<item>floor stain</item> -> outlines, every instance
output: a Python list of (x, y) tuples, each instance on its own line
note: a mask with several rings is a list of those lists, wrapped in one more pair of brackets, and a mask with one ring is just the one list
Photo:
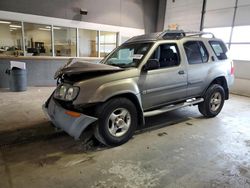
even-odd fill
[[(101, 181), (95, 182), (93, 187), (120, 187), (135, 188), (139, 188), (143, 187), (147, 188), (151, 187), (155, 187), (159, 186), (159, 179), (163, 176), (167, 174), (169, 172), (166, 170), (161, 170), (154, 168), (150, 165), (148, 165), (146, 169), (144, 164), (140, 162), (139, 162), (120, 160), (122, 161), (116, 162), (112, 161), (112, 167), (106, 171), (107, 170), (103, 170), (102, 173), (107, 175), (108, 174), (110, 178), (104, 181)], [(114, 181), (114, 179), (117, 180), (117, 179), (120, 181)]]
[(90, 156), (80, 159), (73, 160), (68, 162), (65, 166), (65, 167), (69, 167), (73, 166), (87, 162), (94, 162), (93, 157), (94, 156)]
[(247, 147), (250, 147), (250, 140), (245, 140), (245, 143)]
[(161, 133), (156, 134), (161, 137), (162, 136), (168, 135), (169, 134), (165, 132), (161, 132)]
[(238, 167), (238, 169), (241, 175), (245, 175), (249, 172), (248, 171), (247, 169), (242, 167)]
[(59, 156), (50, 156), (52, 157), (47, 157), (40, 159), (37, 161), (34, 162), (39, 165), (41, 167), (43, 167), (47, 165), (52, 165), (58, 161), (61, 157)]

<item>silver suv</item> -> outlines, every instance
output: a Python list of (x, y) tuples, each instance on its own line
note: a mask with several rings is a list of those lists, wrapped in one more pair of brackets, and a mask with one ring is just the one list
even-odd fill
[(85, 129), (93, 130), (96, 138), (101, 142), (110, 146), (114, 146), (122, 144), (129, 140), (138, 126), (143, 126), (145, 117), (154, 115), (177, 109), (183, 107), (197, 104), (199, 110), (204, 116), (209, 118), (217, 115), (221, 110), (225, 100), (229, 99), (229, 86), (232, 85), (234, 78), (234, 70), (233, 63), (229, 58), (227, 54), (227, 48), (223, 42), (212, 35), (208, 39), (208, 33), (196, 32), (189, 33), (181, 31), (165, 31), (160, 33), (156, 33), (134, 37), (130, 39), (118, 47), (99, 63), (92, 63), (76, 60), (71, 60), (55, 74), (55, 78), (58, 79), (58, 85), (54, 92), (44, 105), (44, 109), (49, 118), (56, 127), (61, 128), (76, 139), (79, 139)]

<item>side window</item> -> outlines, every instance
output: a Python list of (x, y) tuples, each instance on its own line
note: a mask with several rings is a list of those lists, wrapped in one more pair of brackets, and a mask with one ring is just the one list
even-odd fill
[(169, 67), (178, 66), (180, 64), (180, 60), (179, 51), (177, 45), (173, 43), (168, 43), (170, 44), (163, 44), (159, 45), (153, 54), (150, 59), (156, 59), (158, 60), (160, 64), (160, 68), (165, 68)]
[(227, 59), (227, 54), (226, 56), (227, 50), (227, 49), (224, 43), (220, 41), (209, 41), (210, 44), (215, 54), (219, 60), (223, 60)]
[(208, 57), (209, 57), (208, 53), (203, 43), (204, 42), (198, 41), (189, 41), (185, 43), (184, 46), (185, 51), (188, 61), (189, 64), (197, 64), (204, 63), (208, 61)]

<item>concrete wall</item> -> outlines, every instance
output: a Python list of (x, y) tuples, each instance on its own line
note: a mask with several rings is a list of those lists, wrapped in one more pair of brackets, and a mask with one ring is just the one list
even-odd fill
[[(50, 58), (52, 59), (13, 59), (12, 60), (24, 62), (26, 63), (27, 75), (27, 81), (28, 86), (55, 86), (57, 81), (53, 79), (55, 72), (69, 60), (67, 59), (55, 59)], [(10, 66), (10, 61), (11, 59), (0, 59), (0, 88), (8, 88), (9, 86), (9, 77), (5, 72)], [(98, 59), (83, 59), (92, 62), (97, 62), (100, 60)]]
[(250, 76), (249, 72), (250, 68), (250, 61), (244, 61), (236, 60), (234, 61), (235, 71), (235, 82), (231, 90), (232, 92), (233, 93), (241, 95), (248, 96), (250, 97)]
[[(157, 22), (158, 4), (159, 0), (52, 0), (21, 0), (23, 1), (17, 0), (0, 0), (0, 10), (45, 16), (73, 20), (104, 24), (119, 26), (129, 27), (142, 29), (146, 29), (146, 32), (150, 32), (155, 30)], [(88, 10), (88, 15), (80, 15), (80, 8)]]

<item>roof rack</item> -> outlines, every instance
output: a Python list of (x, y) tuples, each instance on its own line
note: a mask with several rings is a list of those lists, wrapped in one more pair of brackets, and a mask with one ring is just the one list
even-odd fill
[(189, 34), (185, 36), (189, 37), (198, 36), (207, 35), (211, 35), (213, 39), (214, 38), (215, 38), (214, 34), (210, 32), (204, 32), (200, 31), (196, 32), (194, 31), (190, 31), (192, 32), (186, 32), (186, 34)]
[(182, 30), (167, 30), (165, 31), (164, 31), (156, 38), (161, 39), (169, 40), (174, 39), (172, 40), (180, 39), (186, 37), (190, 37), (206, 35), (211, 35), (213, 39), (214, 38), (215, 38), (214, 34), (209, 32), (203, 32), (199, 31), (197, 32), (193, 31), (185, 32)]

